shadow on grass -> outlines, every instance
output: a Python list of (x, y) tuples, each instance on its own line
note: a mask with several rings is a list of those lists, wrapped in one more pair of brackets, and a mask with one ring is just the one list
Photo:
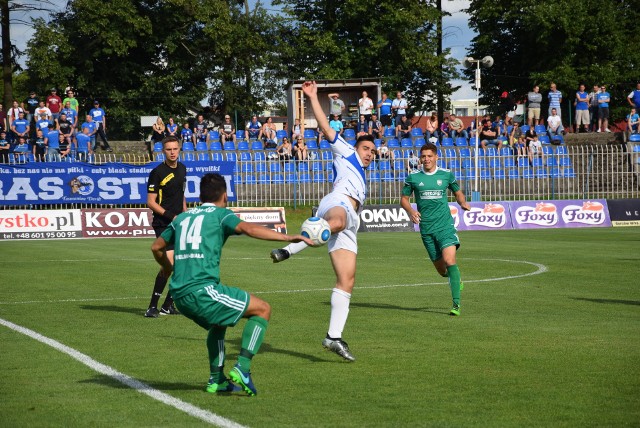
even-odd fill
[[(427, 312), (439, 314), (449, 315), (449, 311), (437, 308), (417, 307), (405, 307), (383, 303), (354, 303), (350, 303), (350, 307), (358, 307), (370, 309), (398, 310), (404, 311), (421, 312)], [(330, 305), (330, 302), (324, 302), (325, 305)]]
[(112, 305), (81, 305), (80, 307), (81, 309), (90, 310), (104, 311), (126, 313), (133, 314), (141, 316), (145, 315), (144, 314), (146, 309), (141, 308), (137, 307), (133, 308), (134, 307), (128, 307)]
[(591, 298), (573, 297), (572, 300), (577, 300), (591, 302), (595, 303), (612, 304), (616, 304), (631, 305), (640, 306), (640, 301), (627, 300), (615, 299), (601, 299)]
[[(204, 382), (202, 383), (195, 384), (179, 382), (174, 382), (150, 381), (142, 379), (135, 379), (135, 380), (143, 383), (154, 389), (166, 391), (173, 390), (204, 390)], [(131, 386), (125, 384), (111, 377), (104, 375), (97, 375), (91, 378), (79, 381), (81, 383), (90, 383), (107, 386), (112, 388), (127, 389), (131, 388)]]
[[(307, 360), (311, 362), (333, 362), (330, 360), (325, 359), (312, 355), (306, 354), (292, 350), (273, 347), (268, 342), (263, 342), (260, 348), (258, 356), (263, 353), (273, 353), (287, 355), (293, 357)], [(230, 339), (225, 339), (225, 343), (232, 344), (235, 349), (241, 349), (241, 338)], [(232, 353), (227, 352), (227, 361), (232, 360), (237, 354), (235, 355)]]

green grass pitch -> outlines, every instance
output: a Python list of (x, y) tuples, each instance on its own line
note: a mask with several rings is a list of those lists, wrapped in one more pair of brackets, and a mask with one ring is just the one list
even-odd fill
[[(465, 284), (460, 318), (449, 317), (450, 293), (444, 279), (436, 274), (416, 233), (361, 233), (356, 286), (344, 335), (358, 361), (349, 364), (320, 347), (328, 325), (330, 291), (335, 281), (325, 248), (311, 249), (286, 262), (274, 266), (268, 256), (274, 244), (242, 237), (230, 239), (223, 254), (222, 282), (249, 290), (271, 303), (273, 310), (269, 331), (252, 369), (259, 396), (215, 396), (202, 391), (209, 375), (204, 331), (184, 317), (143, 318), (157, 268), (150, 255), (150, 239), (0, 242), (0, 318), (38, 332), (172, 396), (248, 427), (572, 426), (638, 426), (640, 412), (640, 228), (523, 231), (460, 232), (462, 246), (457, 256)], [(0, 325), (0, 418), (2, 426), (206, 426), (203, 421), (154, 400), (92, 370), (59, 351)], [(237, 358), (243, 322), (227, 333), (227, 372)]]

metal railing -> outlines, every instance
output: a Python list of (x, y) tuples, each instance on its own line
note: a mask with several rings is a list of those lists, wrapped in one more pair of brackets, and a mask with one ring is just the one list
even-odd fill
[[(639, 176), (640, 170), (640, 150), (630, 145), (610, 145), (558, 146), (545, 145), (545, 156), (534, 159), (532, 164), (527, 158), (516, 158), (509, 149), (482, 151), (479, 155), (479, 169), (473, 169), (475, 152), (473, 148), (456, 147), (440, 148), (439, 165), (451, 169), (468, 198), (477, 190), (485, 201), (514, 200), (597, 199), (639, 198), (640, 194)], [(314, 160), (294, 161), (269, 160), (269, 152), (246, 152), (242, 157), (239, 152), (222, 152), (223, 158), (237, 156), (235, 177), (237, 201), (231, 205), (238, 206), (314, 205), (331, 190), (333, 174), (330, 152), (318, 150)], [(399, 203), (404, 179), (408, 173), (408, 155), (413, 149), (393, 149), (394, 159), (373, 162), (367, 171), (369, 204)], [(117, 162), (139, 165), (150, 162), (149, 155), (99, 153), (90, 162), (97, 164)], [(105, 206), (92, 204), (53, 204), (19, 208), (92, 208)], [(139, 204), (131, 204), (126, 207), (145, 207)], [(479, 174), (480, 179), (476, 181), (475, 174)]]

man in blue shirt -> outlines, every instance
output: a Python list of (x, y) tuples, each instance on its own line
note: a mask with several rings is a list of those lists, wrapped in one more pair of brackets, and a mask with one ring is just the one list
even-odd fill
[(13, 121), (11, 125), (11, 130), (14, 134), (17, 141), (21, 137), (27, 138), (30, 131), (30, 125), (29, 120), (25, 119), (25, 115), (24, 111), (19, 111), (18, 118)]
[(257, 115), (253, 115), (250, 122), (248, 122), (245, 128), (245, 139), (248, 141), (257, 139), (262, 126), (258, 120)]
[(579, 84), (579, 91), (576, 92), (576, 110), (575, 114), (576, 120), (576, 132), (581, 132), (581, 127), (585, 127), (583, 132), (587, 132), (590, 123), (589, 108), (588, 98), (589, 96), (585, 89), (586, 88), (584, 84)]
[(549, 106), (548, 111), (548, 115), (552, 115), (552, 109), (555, 108), (558, 116), (561, 116), (561, 110), (560, 106), (562, 101), (562, 92), (558, 91), (555, 83), (551, 83), (550, 90), (548, 94)]
[(597, 132), (611, 132), (608, 126), (609, 110), (610, 94), (606, 90), (605, 85), (601, 85), (601, 91), (597, 94), (598, 108), (598, 128)]
[(626, 133), (628, 138), (632, 134), (636, 134), (640, 133), (640, 117), (637, 113), (637, 111), (635, 108), (631, 108), (630, 114), (626, 115), (627, 127)]
[(383, 126), (382, 133), (383, 135), (386, 127), (392, 125), (392, 105), (393, 101), (387, 97), (387, 94), (383, 92), (381, 100), (378, 101), (377, 105), (379, 112), (380, 121)]
[(75, 135), (75, 139), (76, 151), (78, 156), (78, 160), (87, 162), (88, 156), (94, 154), (91, 145), (91, 139), (89, 135), (89, 128), (84, 127), (82, 132)]
[(628, 102), (629, 102), (630, 106), (636, 109), (636, 111), (640, 111), (640, 80), (637, 84), (636, 89), (629, 94), (627, 98)]
[(73, 128), (76, 129), (78, 124), (78, 115), (76, 111), (77, 110), (72, 109), (70, 105), (70, 102), (67, 102), (64, 107), (60, 112), (60, 114), (65, 114), (67, 121), (69, 121)]
[[(113, 151), (110, 147), (106, 135), (106, 115), (104, 110), (100, 106), (99, 101), (95, 100), (94, 103), (94, 108), (89, 111), (89, 113), (93, 118), (93, 120), (96, 124), (96, 133), (102, 140), (103, 144), (102, 149), (109, 152)], [(96, 146), (94, 149), (98, 147)], [(96, 142), (97, 144), (97, 137)]]
[(329, 122), (329, 126), (339, 134), (341, 135), (343, 132), (344, 125), (343, 127), (342, 121), (339, 120), (339, 115), (335, 114), (332, 115), (333, 119)]
[(48, 161), (60, 161), (59, 131), (55, 130), (54, 124), (50, 123), (49, 126), (48, 131), (45, 135), (44, 141), (47, 148), (47, 155)]
[(93, 119), (92, 115), (88, 114), (87, 116), (86, 114), (86, 121), (82, 123), (81, 128), (82, 133), (85, 127), (89, 129), (89, 133), (88, 134), (90, 138), (92, 150), (96, 151), (97, 145), (96, 138), (95, 136), (97, 132), (97, 128), (96, 124), (93, 120)]

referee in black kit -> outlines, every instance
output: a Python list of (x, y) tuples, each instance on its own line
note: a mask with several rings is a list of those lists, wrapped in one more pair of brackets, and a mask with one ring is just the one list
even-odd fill
[[(171, 135), (162, 141), (165, 160), (151, 171), (148, 182), (148, 189), (147, 204), (153, 213), (152, 226), (158, 238), (176, 216), (186, 210), (186, 200), (184, 195), (186, 184), (186, 166), (178, 161), (180, 152), (179, 140)], [(169, 292), (160, 310), (156, 307), (168, 280), (160, 271), (156, 277), (153, 291), (148, 309), (145, 313), (145, 317), (156, 318), (160, 315), (178, 315), (179, 313), (174, 306), (172, 297)], [(173, 246), (169, 245), (166, 249), (167, 256), (172, 263), (174, 255)]]

